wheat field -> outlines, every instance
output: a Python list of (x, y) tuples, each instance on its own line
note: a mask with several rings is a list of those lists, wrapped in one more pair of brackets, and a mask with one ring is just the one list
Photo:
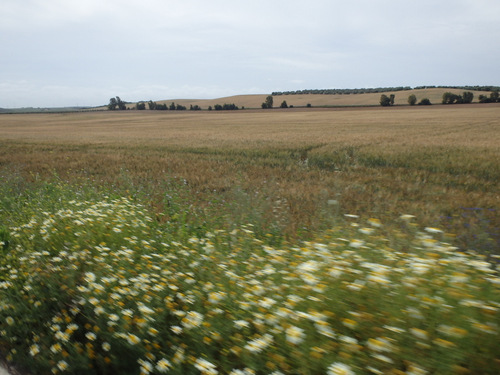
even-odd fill
[(217, 209), (228, 212), (211, 214), (242, 221), (241, 212), (252, 206), (263, 226), (274, 226), (276, 230), (291, 236), (310, 234), (329, 225), (325, 205), (327, 201), (338, 201), (340, 211), (369, 217), (374, 216), (389, 221), (402, 214), (415, 214), (424, 225), (444, 226), (463, 245), (498, 250), (500, 158), (500, 105), (465, 105), (421, 107), (261, 110), (219, 112), (137, 111), (52, 114), (1, 115), (0, 120), (0, 170), (2, 174), (17, 174), (28, 180), (59, 178), (70, 181), (88, 180), (95, 184), (112, 186), (116, 189), (139, 190), (146, 192), (158, 213), (164, 209), (166, 191), (174, 180), (182, 184), (193, 207), (208, 209), (213, 201), (222, 202)]

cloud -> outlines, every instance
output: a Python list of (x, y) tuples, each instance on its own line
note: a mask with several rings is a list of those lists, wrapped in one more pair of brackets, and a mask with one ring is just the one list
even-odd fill
[(294, 89), (293, 84), (300, 84), (301, 88), (360, 87), (369, 83), (376, 86), (437, 84), (438, 80), (446, 84), (477, 83), (500, 84), (492, 62), (498, 60), (500, 52), (491, 46), (500, 45), (500, 2), (496, 0), (422, 0), (417, 4), (402, 2), (381, 3), (370, 0), (353, 0), (269, 1), (259, 0), (237, 3), (227, 0), (141, 0), (23, 0), (1, 0), (0, 5), (0, 40), (4, 51), (0, 63), (0, 105), (5, 106), (15, 92), (17, 103), (24, 97), (27, 105), (47, 102), (46, 91), (51, 93), (50, 101), (66, 105), (99, 103), (111, 96), (160, 99), (165, 98), (221, 96), (259, 89), (264, 93), (284, 89)]

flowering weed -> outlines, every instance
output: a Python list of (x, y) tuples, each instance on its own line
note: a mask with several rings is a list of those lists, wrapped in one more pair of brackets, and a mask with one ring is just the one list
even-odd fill
[(62, 202), (64, 209), (46, 210), (42, 207), (28, 219), (9, 228), (9, 247), (0, 261), (0, 347), (8, 349), (8, 358), (35, 373), (110, 374), (142, 374), (163, 373), (186, 374), (265, 374), (294, 373), (307, 374), (420, 373), (451, 374), (456, 373), (497, 374), (500, 367), (500, 279), (497, 270), (480, 255), (459, 252), (444, 241), (438, 228), (412, 232), (407, 251), (394, 250), (384, 236), (382, 222), (370, 218), (366, 228), (360, 224), (335, 228), (311, 241), (301, 241), (274, 246), (255, 235), (252, 225), (241, 226), (231, 231), (215, 229), (183, 241), (177, 241), (168, 234), (168, 229), (157, 225), (144, 207), (125, 198), (115, 199), (105, 197), (97, 201), (73, 200)]

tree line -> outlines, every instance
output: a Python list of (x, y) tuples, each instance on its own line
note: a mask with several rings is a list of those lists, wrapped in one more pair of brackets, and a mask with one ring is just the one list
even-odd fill
[[(169, 106), (165, 103), (161, 104), (151, 100), (148, 102), (141, 101), (136, 103), (135, 108), (137, 110), (146, 110), (146, 105), (149, 110), (172, 110), (180, 111), (187, 110), (186, 106), (172, 102)], [(118, 96), (110, 99), (108, 106), (107, 106), (109, 110), (126, 110), (128, 102), (122, 101)], [(236, 110), (241, 109), (233, 103), (229, 104), (225, 103), (223, 105), (219, 104), (215, 104), (213, 107), (209, 105), (208, 110), (214, 110), (218, 111), (223, 110)], [(194, 111), (198, 111), (203, 109), (198, 105), (190, 105), (189, 110)]]
[[(380, 105), (383, 106), (390, 106), (394, 105), (395, 94), (392, 94), (389, 96), (382, 94), (380, 98)], [(413, 106), (413, 105), (417, 104), (417, 97), (413, 94), (411, 94), (408, 98), (408, 103)], [(432, 104), (428, 98), (422, 98), (418, 104), (419, 105), (430, 105)]]
[(288, 95), (313, 94), (317, 94), (330, 95), (335, 94), (346, 95), (353, 94), (376, 93), (391, 92), (415, 90), (422, 89), (441, 88), (456, 89), (472, 91), (500, 91), (500, 86), (482, 86), (476, 85), (474, 86), (420, 86), (412, 87), (408, 86), (388, 87), (366, 88), (342, 89), (308, 89), (292, 91), (276, 91), (272, 93), (273, 96)]

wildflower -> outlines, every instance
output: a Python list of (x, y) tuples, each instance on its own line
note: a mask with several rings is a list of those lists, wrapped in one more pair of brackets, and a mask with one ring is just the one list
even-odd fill
[(440, 325), (437, 330), (441, 333), (448, 336), (460, 338), (460, 337), (464, 337), (467, 333), (467, 331), (463, 329), (446, 325)]
[(246, 368), (242, 370), (237, 369), (233, 369), (229, 374), (230, 375), (255, 375), (255, 371), (249, 368)]
[(437, 338), (432, 341), (435, 343), (435, 344), (445, 348), (451, 348), (455, 346), (455, 344), (454, 343), (447, 340), (441, 339), (442, 338)]
[(36, 344), (35, 344), (30, 347), (30, 355), (33, 356), (34, 356), (40, 352), (40, 347)]
[(96, 335), (92, 332), (87, 332), (85, 335), (88, 340), (90, 341), (94, 341), (96, 339)]
[(122, 311), (122, 315), (124, 315), (131, 318), (133, 315), (133, 311), (129, 309), (123, 309)]
[(359, 218), (359, 216), (354, 214), (344, 214), (345, 217), (352, 218)]
[(98, 306), (94, 309), (94, 313), (97, 315), (100, 315), (104, 313), (105, 311), (103, 307), (99, 306)]
[(413, 215), (408, 214), (404, 214), (400, 216), (400, 219), (407, 221), (411, 220), (412, 219), (416, 217)]
[(185, 350), (181, 347), (179, 347), (174, 354), (172, 360), (175, 364), (179, 364), (183, 362), (185, 357)]
[(95, 282), (96, 278), (95, 274), (91, 272), (86, 272), (84, 277), (85, 281), (89, 282), (87, 283), (91, 283)]
[(171, 365), (171, 363), (166, 359), (164, 358), (157, 362), (156, 367), (156, 368), (158, 371), (163, 373), (168, 371), (170, 369)]
[(331, 364), (328, 368), (327, 374), (330, 375), (355, 375), (354, 371), (351, 370), (350, 366), (347, 365), (339, 362), (336, 362)]
[(138, 362), (140, 365), (140, 373), (143, 374), (149, 374), (153, 369), (153, 367), (151, 363), (147, 361), (140, 359), (139, 358)]
[(9, 316), (8, 316), (5, 321), (6, 321), (6, 323), (10, 326), (14, 325), (15, 322), (13, 318)]
[(63, 360), (62, 360), (57, 363), (57, 367), (58, 367), (60, 371), (65, 371), (68, 367), (68, 363)]
[(353, 320), (348, 318), (344, 318), (342, 321), (342, 324), (349, 328), (353, 329), (356, 328), (357, 324), (358, 323)]
[(372, 354), (373, 357), (383, 362), (388, 363), (393, 363), (393, 360), (390, 358), (384, 355), (380, 354)]
[(219, 302), (225, 298), (226, 297), (226, 293), (222, 292), (212, 292), (208, 294), (209, 299), (208, 297), (209, 302), (214, 304)]
[(310, 260), (301, 264), (297, 267), (298, 269), (299, 270), (303, 272), (313, 272), (317, 271), (320, 267), (320, 263), (316, 261), (312, 260)]
[(182, 320), (182, 325), (187, 329), (189, 329), (197, 327), (202, 323), (203, 319), (203, 315), (199, 313), (194, 311), (189, 311), (186, 315)]
[(424, 375), (428, 373), (426, 370), (414, 364), (410, 364), (410, 365), (406, 373), (408, 375)]
[(140, 338), (133, 334), (128, 334), (126, 335), (128, 343), (132, 345), (138, 344), (141, 341)]
[(319, 333), (325, 336), (330, 338), (334, 338), (336, 337), (335, 333), (332, 329), (328, 324), (328, 323), (323, 321), (319, 321), (315, 323), (315, 326), (318, 332)]
[(398, 327), (391, 326), (385, 325), (382, 327), (392, 332), (397, 333), (404, 333), (405, 331), (405, 330)]
[(55, 338), (62, 341), (69, 341), (70, 336), (67, 332), (57, 331), (55, 335)]
[(428, 339), (428, 333), (424, 330), (416, 328), (410, 328), (409, 331), (415, 336), (420, 339)]
[(389, 352), (393, 351), (393, 348), (391, 344), (387, 339), (383, 338), (379, 338), (373, 339), (375, 338), (371, 338), (367, 341), (367, 345), (369, 349), (378, 352)]
[(178, 334), (182, 333), (182, 328), (179, 326), (172, 326), (171, 328), (172, 332), (176, 333), (174, 334)]
[(213, 375), (218, 374), (218, 371), (216, 370), (216, 366), (211, 363), (208, 361), (202, 358), (198, 358), (194, 364), (195, 367), (203, 374), (211, 374), (209, 375), (215, 374)]
[(111, 345), (107, 342), (104, 342), (102, 345), (102, 349), (105, 351), (109, 351), (111, 349)]
[(367, 220), (369, 221), (368, 222), (371, 226), (376, 227), (381, 227), (382, 225), (380, 220), (375, 218), (371, 218)]
[(443, 231), (437, 228), (431, 227), (427, 227), (423, 229), (429, 233), (443, 233)]
[(255, 339), (249, 342), (245, 345), (245, 349), (249, 350), (249, 351), (258, 353), (262, 351), (264, 349), (271, 344), (272, 340), (272, 336), (268, 334), (266, 334), (263, 336)]
[(236, 320), (235, 322), (234, 320), (234, 325), (237, 329), (241, 329), (247, 327), (249, 327), (250, 324), (247, 321), (243, 320)]
[(300, 328), (295, 326), (292, 326), (286, 329), (286, 340), (291, 343), (294, 344), (298, 344), (302, 342), (303, 342), (305, 334), (304, 335), (304, 330)]
[(364, 234), (369, 235), (373, 233), (374, 231), (374, 229), (372, 228), (360, 228), (359, 231), (360, 232)]
[(359, 248), (364, 245), (364, 241), (355, 239), (353, 239), (349, 244), (350, 247)]

